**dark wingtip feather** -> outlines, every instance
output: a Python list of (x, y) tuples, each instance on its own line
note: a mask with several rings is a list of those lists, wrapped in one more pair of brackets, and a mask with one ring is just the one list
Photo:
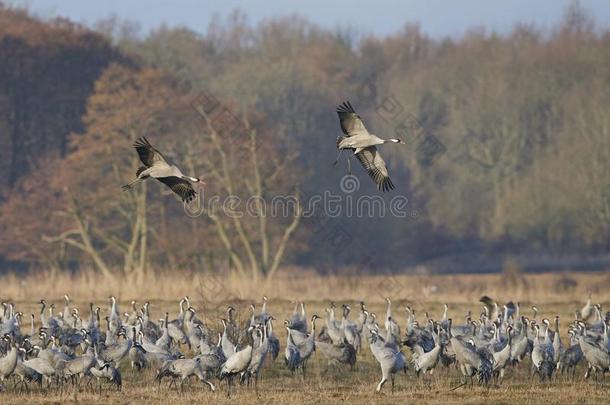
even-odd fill
[(387, 192), (391, 190), (394, 190), (395, 187), (389, 177), (385, 177), (379, 184), (379, 189), (384, 192)]
[(355, 113), (355, 111), (353, 107), (349, 101), (344, 101), (343, 103), (338, 106), (337, 105), (336, 111), (339, 113)]
[(147, 137), (142, 136), (135, 141), (133, 145), (136, 148), (141, 147), (145, 147), (150, 146), (150, 144), (146, 138)]
[(197, 194), (197, 192), (191, 190), (188, 194), (183, 197), (183, 201), (189, 203), (191, 203), (195, 198)]

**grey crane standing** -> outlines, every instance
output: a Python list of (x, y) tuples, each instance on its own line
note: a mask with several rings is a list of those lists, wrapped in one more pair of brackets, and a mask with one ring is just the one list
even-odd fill
[(500, 350), (492, 353), (494, 361), (493, 366), (494, 375), (496, 380), (504, 378), (505, 369), (509, 363), (511, 357), (512, 335), (513, 326), (508, 326), (506, 332), (507, 336), (507, 340), (505, 346)]
[(0, 383), (12, 375), (17, 365), (18, 355), (18, 349), (16, 343), (6, 334), (2, 339), (10, 345), (10, 349), (5, 356), (0, 358)]
[(23, 363), (23, 359), (25, 355), (26, 349), (19, 347), (18, 350), (17, 363), (14, 371), (14, 375), (18, 377), (19, 382), (25, 390), (29, 392), (29, 388), (26, 382), (36, 382), (40, 384), (42, 383), (42, 375), (32, 368), (28, 366)]
[(132, 339), (127, 339), (126, 335), (124, 331), (120, 331), (118, 336), (122, 336), (125, 340), (124, 341), (108, 347), (100, 353), (98, 357), (106, 362), (110, 362), (114, 365), (118, 367), (122, 359), (127, 356), (131, 348), (133, 343)]
[[(250, 342), (244, 349), (236, 352), (230, 357), (227, 360), (222, 366), (220, 374), (220, 379), (226, 378), (228, 383), (227, 396), (230, 396), (230, 392), (234, 376), (242, 373), (246, 371), (252, 359), (253, 347)], [(254, 328), (251, 326), (247, 329), (247, 334), (250, 335)]]
[[(294, 370), (300, 366), (305, 376), (306, 363), (316, 349), (315, 334), (316, 332), (315, 321), (320, 318), (314, 314), (311, 319), (312, 331), (308, 334), (302, 332), (291, 328), (289, 321), (286, 321), (286, 327), (288, 332), (286, 354), (286, 359), (289, 369)], [(288, 346), (295, 346), (298, 352), (298, 357), (292, 352), (292, 347)]]
[[(439, 336), (433, 332), (432, 334), (435, 345), (430, 351), (422, 353), (418, 353), (420, 354), (414, 357), (412, 361), (413, 367), (418, 376), (421, 374), (425, 375), (429, 370), (431, 375), (434, 369), (438, 363), (439, 358), (444, 346), (440, 336)], [(415, 347), (421, 347), (420, 345)]]
[(210, 387), (211, 391), (215, 391), (215, 386), (209, 381), (205, 377), (199, 356), (191, 359), (176, 359), (165, 364), (160, 371), (156, 378), (160, 382), (163, 377), (168, 376), (180, 379), (180, 386), (182, 392), (184, 383), (190, 377), (194, 376), (202, 382)]
[(451, 344), (462, 373), (465, 378), (471, 378), (471, 384), (472, 382), (472, 377), (477, 373), (480, 382), (488, 383), (492, 376), (493, 367), (490, 359), (481, 352), (477, 350), (475, 346), (453, 335), (451, 331), (451, 327), (452, 323), (451, 318), (448, 319), (449, 327), (448, 331)]
[(268, 342), (269, 346), (268, 351), (268, 355), (272, 360), (270, 361), (275, 361), (279, 354), (280, 350), (280, 343), (278, 337), (274, 334), (273, 327), (273, 322), (275, 319), (274, 317), (270, 317), (268, 321), (268, 328), (267, 332), (268, 336)]
[(343, 308), (343, 315), (341, 323), (341, 328), (343, 332), (345, 339), (356, 351), (359, 351), (361, 344), (360, 327), (359, 329), (358, 325), (350, 321), (349, 321), (348, 317), (351, 310), (350, 306), (344, 303)]
[(610, 368), (610, 354), (606, 348), (602, 348), (586, 340), (586, 329), (583, 329), (583, 333), (579, 338), (579, 344), (583, 354), (588, 364), (588, 368), (585, 375), (585, 379), (590, 378), (591, 371), (595, 371), (597, 379), (600, 373), (602, 381), (606, 371)]
[(46, 358), (36, 357), (31, 359), (23, 361), (23, 364), (33, 369), (43, 376), (43, 380), (47, 381), (48, 385), (50, 385), (50, 379), (54, 376), (56, 372), (54, 367), (50, 363)]
[(94, 378), (97, 380), (99, 388), (99, 392), (101, 395), (102, 384), (102, 380), (105, 380), (111, 383), (116, 385), (117, 390), (121, 390), (122, 386), (122, 377), (119, 369), (112, 364), (104, 361), (98, 358), (95, 365), (89, 369), (88, 375), (89, 373), (90, 378)]
[(285, 349), (285, 363), (289, 370), (293, 372), (297, 369), (302, 362), (300, 352), (298, 347), (294, 340), (293, 332), (286, 323), (287, 337), (287, 341)]
[(246, 380), (249, 387), (251, 378), (254, 377), (254, 384), (256, 392), (258, 393), (258, 381), (269, 347), (269, 343), (267, 331), (268, 321), (266, 325), (257, 327), (258, 341), (258, 345), (254, 348), (251, 361), (246, 371), (243, 376)]
[(93, 344), (84, 355), (68, 360), (62, 360), (58, 363), (57, 368), (63, 377), (70, 377), (73, 384), (77, 384), (77, 378), (81, 378), (88, 374), (89, 370), (96, 365), (96, 354)]
[(400, 371), (407, 372), (407, 362), (404, 355), (395, 344), (383, 342), (383, 341), (376, 330), (371, 330), (372, 336), (370, 346), (372, 353), (380, 365), (382, 373), (382, 378), (376, 387), (376, 392), (380, 392), (383, 386), (388, 381), (386, 380), (391, 379), (392, 388), (392, 392), (394, 391), (395, 379), (395, 374)]
[(355, 348), (351, 344), (347, 343), (339, 345), (335, 345), (326, 342), (316, 341), (315, 346), (316, 351), (322, 354), (328, 361), (329, 365), (334, 364), (348, 364), (352, 370), (357, 360)]
[(545, 336), (545, 341), (541, 342), (540, 339), (540, 329), (538, 325), (535, 325), (536, 332), (536, 336), (533, 341), (533, 345), (531, 357), (532, 361), (532, 374), (538, 373), (542, 381), (545, 378), (550, 379), (556, 366), (553, 360), (554, 356), (554, 351), (553, 346), (548, 337), (548, 327)]

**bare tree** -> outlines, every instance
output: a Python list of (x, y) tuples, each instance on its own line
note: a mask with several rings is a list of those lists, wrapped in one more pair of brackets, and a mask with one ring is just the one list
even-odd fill
[[(249, 275), (254, 281), (269, 280), (276, 274), (292, 237), (300, 222), (302, 209), (297, 188), (293, 185), (297, 177), (289, 168), (294, 164), (297, 153), (289, 151), (285, 153), (279, 152), (277, 145), (269, 145), (262, 141), (258, 131), (265, 131), (263, 124), (255, 128), (245, 114), (239, 119), (223, 106), (221, 111), (215, 114), (231, 114), (229, 123), (215, 118), (201, 109), (200, 112), (205, 122), (205, 134), (209, 149), (208, 154), (209, 158), (204, 161), (203, 170), (211, 176), (210, 183), (218, 185), (219, 191), (227, 198), (237, 198), (251, 202), (246, 210), (240, 215), (233, 215), (207, 208), (206, 213), (215, 226), (218, 237), (231, 261), (232, 267), (242, 275)], [(268, 202), (265, 198), (273, 192), (282, 192), (282, 187), (292, 183), (292, 190), (283, 196), (293, 202), (293, 209), (289, 218), (274, 217), (270, 212)]]

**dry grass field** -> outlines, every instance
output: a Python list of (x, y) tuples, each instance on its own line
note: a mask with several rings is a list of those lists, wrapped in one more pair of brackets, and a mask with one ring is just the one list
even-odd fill
[[(539, 318), (560, 315), (562, 320), (562, 339), (567, 342), (567, 323), (573, 319), (574, 310), (581, 307), (588, 291), (592, 291), (594, 301), (607, 308), (610, 301), (610, 275), (603, 273), (586, 274), (494, 275), (351, 277), (320, 277), (297, 273), (278, 279), (267, 285), (252, 286), (231, 277), (224, 280), (194, 275), (164, 275), (148, 278), (144, 284), (138, 286), (126, 280), (119, 285), (109, 285), (94, 277), (34, 275), (21, 279), (15, 276), (6, 276), (0, 279), (0, 300), (13, 302), (26, 315), (40, 311), (37, 302), (42, 298), (55, 303), (59, 310), (63, 307), (62, 295), (68, 292), (84, 317), (88, 316), (88, 301), (107, 309), (107, 296), (113, 294), (120, 298), (120, 310), (129, 310), (129, 300), (151, 301), (151, 314), (158, 319), (167, 310), (172, 317), (178, 313), (178, 298), (188, 295), (200, 318), (215, 328), (220, 328), (220, 319), (229, 303), (237, 308), (242, 319), (249, 317), (248, 305), (252, 302), (259, 304), (262, 294), (269, 296), (269, 311), (279, 320), (288, 319), (296, 299), (305, 300), (308, 317), (315, 313), (325, 316), (324, 309), (330, 301), (354, 303), (365, 300), (372, 312), (381, 313), (385, 311), (383, 297), (392, 296), (395, 317), (404, 329), (404, 305), (409, 304), (422, 320), (426, 310), (434, 319), (441, 316), (443, 303), (449, 303), (449, 315), (460, 324), (469, 309), (478, 314), (482, 310), (478, 300), (484, 293), (502, 302), (510, 300), (521, 302), (524, 314), (531, 316), (530, 306), (534, 304), (540, 309)], [(418, 380), (412, 370), (398, 375), (395, 393), (387, 383), (381, 394), (374, 394), (374, 388), (380, 378), (379, 367), (366, 344), (359, 354), (355, 370), (336, 366), (329, 366), (319, 353), (313, 355), (304, 380), (300, 373), (294, 377), (284, 366), (282, 358), (286, 335), (278, 321), (275, 330), (283, 346), (276, 363), (265, 366), (258, 397), (253, 389), (239, 386), (230, 399), (226, 399), (226, 382), (217, 383), (215, 394), (194, 379), (183, 392), (165, 382), (159, 387), (154, 381), (154, 372), (133, 373), (126, 362), (122, 363), (123, 389), (119, 392), (108, 386), (98, 394), (85, 387), (78, 389), (68, 388), (63, 392), (43, 390), (31, 385), (29, 394), (18, 392), (10, 381), (0, 395), (0, 403), (160, 403), (251, 403), (255, 401), (266, 403), (332, 403), (339, 402), (362, 403), (524, 403), (607, 403), (609, 389), (606, 382), (602, 385), (583, 380), (584, 370), (580, 365), (575, 381), (561, 375), (549, 383), (540, 383), (537, 378), (529, 378), (529, 363), (508, 371), (503, 382), (489, 387), (469, 386), (460, 387), (459, 374), (455, 368), (438, 367), (433, 376)], [(402, 350), (410, 357), (407, 347)]]

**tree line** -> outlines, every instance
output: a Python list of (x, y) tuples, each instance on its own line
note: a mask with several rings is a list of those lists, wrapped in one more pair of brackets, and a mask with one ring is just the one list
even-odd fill
[[(272, 277), (281, 266), (307, 266), (322, 272), (344, 269), (373, 272), (422, 266), (432, 270), (476, 270), (501, 261), (507, 254), (528, 256), (597, 255), (606, 253), (610, 239), (610, 75), (610, 33), (575, 2), (566, 9), (562, 22), (548, 30), (520, 24), (505, 36), (475, 28), (459, 38), (430, 39), (416, 24), (406, 24), (402, 31), (382, 38), (347, 30), (324, 29), (298, 16), (271, 19), (254, 26), (240, 12), (213, 21), (204, 34), (181, 28), (160, 27), (144, 37), (131, 24), (114, 19), (100, 20), (90, 29), (62, 20), (42, 21), (19, 9), (0, 8), (0, 162), (6, 175), (0, 181), (0, 251), (7, 267), (92, 268), (111, 278), (123, 273), (141, 279), (147, 269), (233, 270), (251, 278)], [(349, 98), (371, 131), (383, 137), (402, 137), (406, 147), (382, 149), (398, 190), (380, 196), (386, 204), (397, 194), (408, 198), (408, 216), (331, 217), (319, 212), (307, 217), (302, 215), (306, 198), (328, 191), (346, 197), (339, 184), (346, 171), (344, 162), (333, 168), (335, 139), (340, 133), (334, 106)], [(242, 203), (252, 197), (255, 215), (236, 217), (207, 211), (193, 218), (157, 184), (145, 185), (132, 194), (119, 191), (138, 166), (130, 143), (143, 134), (182, 164), (185, 171), (207, 177), (206, 196), (237, 196)], [(264, 216), (264, 202), (278, 194), (294, 200), (289, 217)], [(356, 163), (352, 167), (360, 182), (352, 198), (379, 194)]]

